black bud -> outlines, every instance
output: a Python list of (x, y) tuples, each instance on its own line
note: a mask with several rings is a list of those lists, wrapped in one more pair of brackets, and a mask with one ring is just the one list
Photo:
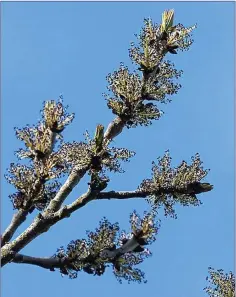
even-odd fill
[(170, 52), (172, 54), (177, 54), (176, 50), (171, 48), (168, 48), (168, 52)]

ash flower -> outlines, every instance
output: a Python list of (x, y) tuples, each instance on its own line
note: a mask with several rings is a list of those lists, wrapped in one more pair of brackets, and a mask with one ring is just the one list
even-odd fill
[(209, 171), (203, 169), (199, 153), (192, 157), (192, 162), (189, 166), (184, 160), (178, 167), (172, 169), (170, 166), (171, 164), (171, 158), (168, 150), (163, 157), (158, 159), (158, 165), (153, 162), (152, 173), (152, 179), (144, 179), (139, 188), (140, 189), (151, 193), (150, 194), (148, 201), (154, 206), (158, 207), (163, 204), (165, 208), (165, 214), (168, 215), (175, 216), (173, 206), (176, 201), (186, 206), (189, 205), (199, 205), (201, 202), (197, 199), (196, 195), (202, 192), (209, 191), (214, 187), (207, 183), (200, 183), (201, 180), (205, 178)]
[(65, 126), (69, 124), (73, 121), (74, 117), (74, 114), (68, 114), (66, 111), (68, 107), (63, 105), (61, 100), (57, 103), (56, 101), (53, 100), (44, 102), (43, 114), (43, 118), (45, 122), (45, 126), (50, 128), (52, 132), (60, 133), (65, 127)]

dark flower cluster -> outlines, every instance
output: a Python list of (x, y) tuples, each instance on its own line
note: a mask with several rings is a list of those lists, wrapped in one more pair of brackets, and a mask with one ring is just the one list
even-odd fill
[(14, 186), (17, 190), (17, 192), (9, 196), (12, 202), (15, 209), (29, 209), (34, 207), (40, 210), (44, 208), (48, 203), (56, 194), (59, 189), (60, 185), (58, 182), (53, 182), (45, 184), (46, 180), (38, 175), (36, 173), (34, 167), (28, 167), (24, 165), (16, 165), (12, 163), (8, 171), (10, 174), (5, 176), (8, 182)]
[(157, 120), (162, 116), (163, 112), (156, 107), (153, 103), (149, 103), (145, 104), (141, 102), (139, 102), (131, 115), (131, 116), (129, 119), (126, 123), (127, 128), (134, 128), (138, 126), (138, 125), (143, 126), (148, 126), (152, 124), (152, 120)]
[(106, 248), (110, 248), (114, 245), (114, 241), (116, 237), (119, 230), (118, 224), (112, 224), (105, 218), (100, 222), (100, 226), (94, 232), (88, 231), (87, 232), (88, 239), (86, 241), (85, 239), (73, 241), (70, 242), (66, 250), (61, 247), (54, 256), (60, 258), (67, 258), (69, 265), (65, 265), (61, 271), (61, 273), (68, 274), (72, 278), (77, 276), (77, 272), (82, 270), (90, 274), (99, 275), (103, 274), (107, 265), (105, 261), (99, 257), (101, 251)]
[(146, 126), (150, 124), (152, 120), (156, 120), (161, 116), (161, 112), (156, 106), (151, 103), (145, 104), (142, 101), (148, 97), (148, 90), (153, 92), (149, 94), (153, 96), (154, 90), (149, 85), (146, 90), (145, 97), (143, 94), (143, 85), (140, 78), (138, 74), (133, 74), (129, 73), (128, 68), (122, 65), (117, 72), (116, 70), (113, 74), (109, 74), (107, 79), (109, 84), (108, 90), (113, 92), (115, 96), (111, 98), (109, 95), (104, 95), (107, 101), (107, 106), (111, 109), (113, 113), (121, 117), (125, 122), (128, 128), (132, 127), (136, 127), (138, 125), (144, 125)]
[[(133, 267), (142, 262), (146, 258), (150, 256), (151, 252), (146, 248), (140, 251), (128, 252), (113, 259), (107, 259), (101, 256), (101, 251), (106, 250), (116, 250), (118, 247), (123, 245), (134, 233), (127, 234), (127, 233), (123, 231), (119, 234), (119, 227), (117, 223), (112, 224), (105, 218), (100, 222), (100, 226), (94, 231), (96, 232), (87, 231), (88, 240), (83, 239), (69, 242), (66, 251), (62, 246), (53, 257), (65, 260), (66, 258), (65, 264), (60, 270), (62, 274), (67, 274), (71, 278), (77, 277), (77, 272), (82, 270), (87, 273), (97, 275), (102, 275), (109, 264), (113, 264), (113, 272), (119, 282), (123, 279), (127, 280), (128, 282), (133, 281), (141, 282), (144, 277), (144, 273), (140, 270)], [(150, 221), (155, 217), (151, 214), (146, 214), (143, 220), (136, 214), (139, 219), (131, 219), (133, 225), (132, 229), (135, 229), (135, 232), (142, 230), (144, 235), (149, 238), (146, 244), (151, 243), (151, 238), (153, 239), (151, 232), (156, 233), (158, 229), (154, 227), (155, 223)], [(151, 230), (147, 231), (147, 226), (149, 226)], [(136, 230), (139, 225), (140, 230)]]
[(32, 126), (34, 127), (27, 126), (23, 129), (19, 129), (15, 128), (16, 137), (25, 143), (25, 145), (27, 149), (26, 151), (22, 150), (18, 152), (18, 156), (21, 158), (26, 157), (30, 158), (34, 158), (35, 156), (41, 158), (45, 156), (47, 154), (51, 152), (52, 143), (51, 134), (50, 130), (46, 128), (46, 126), (42, 123), (37, 126)]
[(153, 24), (151, 20), (149, 19), (144, 19), (144, 25), (142, 29), (141, 30), (140, 34), (135, 34), (138, 40), (138, 44), (136, 46), (134, 42), (131, 43), (131, 48), (129, 49), (129, 53), (131, 60), (141, 66), (142, 65), (148, 68), (151, 68), (158, 64), (161, 61), (163, 54), (161, 53), (162, 45), (157, 46), (157, 42), (159, 41), (157, 37), (161, 27), (156, 24)]
[(210, 267), (209, 270), (210, 277), (207, 277), (207, 280), (214, 286), (209, 286), (204, 289), (209, 295), (211, 297), (234, 297), (235, 295), (235, 276), (231, 271), (229, 274), (225, 273), (222, 269), (216, 270)]
[(61, 156), (65, 161), (73, 166), (78, 166), (82, 168), (89, 166), (93, 170), (97, 171), (101, 171), (104, 169), (108, 169), (109, 171), (120, 172), (125, 172), (121, 168), (120, 160), (123, 161), (128, 162), (131, 157), (135, 155), (135, 152), (129, 151), (128, 149), (111, 147), (111, 148), (106, 144), (103, 145), (102, 149), (100, 149), (98, 153), (97, 148), (97, 144), (95, 140), (90, 138), (90, 137), (87, 131), (85, 135), (86, 137), (86, 142), (79, 142), (67, 143), (62, 146), (59, 152)]
[(125, 148), (121, 148), (111, 147), (112, 148), (107, 148), (107, 153), (106, 157), (102, 162), (102, 164), (111, 171), (119, 172), (121, 173), (125, 171), (121, 168), (120, 161), (129, 162), (131, 157), (132, 157), (136, 154), (135, 153), (134, 151), (131, 151)]
[(132, 265), (132, 262), (129, 260), (133, 258), (127, 255), (122, 258), (125, 260), (125, 264), (123, 264), (122, 270), (119, 271), (117, 270), (114, 271), (114, 274), (119, 283), (122, 284), (122, 281), (125, 280), (130, 284), (132, 282), (142, 283), (147, 283), (147, 280), (145, 280), (145, 273), (139, 269), (138, 268), (134, 268), (130, 265)]
[(130, 73), (127, 66), (126, 68), (121, 62), (121, 65), (118, 71), (116, 71), (112, 74), (108, 74), (107, 79), (109, 86), (107, 87), (109, 91), (113, 92), (116, 97), (119, 98), (127, 103), (131, 103), (131, 102), (140, 100), (141, 98), (141, 94), (142, 84), (139, 75), (136, 73)]
[(72, 143), (64, 143), (61, 147), (58, 153), (60, 154), (61, 158), (65, 160), (65, 162), (71, 166), (72, 167), (76, 166), (80, 168), (82, 168), (86, 167), (90, 164), (91, 160), (91, 155), (90, 148), (89, 144), (82, 142), (77, 142), (73, 141)]
[(172, 100), (167, 97), (169, 95), (177, 94), (178, 91), (181, 87), (182, 86), (174, 81), (174, 80), (179, 78), (183, 72), (182, 71), (178, 71), (174, 68), (174, 64), (169, 61), (164, 61), (159, 64), (159, 65), (155, 74), (155, 75), (150, 76), (147, 80), (144, 86), (143, 93), (143, 97), (147, 99), (148, 100), (157, 100), (162, 103), (172, 102), (170, 101)]
[(189, 166), (184, 160), (177, 168), (171, 168), (171, 159), (168, 150), (163, 157), (158, 159), (158, 163), (153, 162), (152, 173), (152, 179), (145, 179), (140, 185), (139, 189), (150, 193), (148, 200), (150, 202), (155, 206), (159, 207), (160, 205), (164, 205), (165, 209), (165, 214), (168, 215), (175, 216), (173, 205), (178, 202), (185, 206), (190, 205), (199, 205), (201, 201), (197, 199), (196, 194), (206, 191), (211, 190), (212, 186), (208, 184), (203, 184), (206, 185), (206, 189), (202, 187), (200, 191), (196, 186), (200, 187), (200, 181), (208, 174), (209, 170), (204, 170), (202, 166), (202, 162), (198, 153), (192, 158), (192, 162)]
[(106, 248), (111, 248), (114, 244), (115, 239), (119, 230), (119, 226), (118, 223), (112, 224), (105, 218), (103, 220), (99, 222), (100, 226), (96, 228), (95, 232), (89, 231), (87, 231), (89, 250), (90, 248), (90, 253), (97, 255), (99, 255), (100, 251)]

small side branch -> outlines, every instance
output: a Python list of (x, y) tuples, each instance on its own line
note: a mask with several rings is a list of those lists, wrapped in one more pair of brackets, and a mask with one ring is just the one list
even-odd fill
[(140, 198), (145, 198), (151, 195), (155, 195), (156, 196), (166, 194), (190, 194), (188, 195), (195, 194), (193, 195), (198, 194), (205, 192), (211, 191), (213, 187), (213, 186), (208, 183), (204, 183), (196, 182), (195, 183), (191, 183), (186, 186), (188, 187), (183, 188), (179, 188), (173, 187), (165, 188), (159, 187), (157, 190), (153, 191), (144, 191), (140, 190), (130, 191), (116, 191), (102, 192), (97, 195), (97, 199), (119, 199)]
[(21, 254), (17, 254), (13, 257), (15, 258), (11, 261), (14, 263), (27, 264), (35, 265), (46, 269), (51, 269), (49, 270), (54, 271), (55, 268), (60, 268), (64, 266), (65, 264), (65, 260), (57, 258), (47, 258), (33, 257)]
[(83, 194), (79, 197), (72, 203), (61, 208), (56, 212), (54, 213), (53, 217), (53, 224), (67, 217), (71, 217), (70, 216), (72, 213), (86, 205), (87, 203), (96, 198), (96, 193), (94, 192), (89, 188), (87, 192)]
[(98, 194), (97, 199), (121, 199), (138, 198), (144, 198), (151, 194), (150, 192), (139, 191), (137, 190), (135, 191), (116, 191), (102, 192)]

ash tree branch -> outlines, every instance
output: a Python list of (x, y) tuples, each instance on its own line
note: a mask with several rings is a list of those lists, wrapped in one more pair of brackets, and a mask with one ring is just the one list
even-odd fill
[[(52, 200), (46, 210), (48, 212), (54, 212), (59, 210), (62, 204), (76, 185), (77, 185), (89, 169), (89, 164), (88, 166), (83, 168), (79, 168), (75, 167), (64, 184), (60, 189), (56, 196)], [(115, 137), (121, 133), (125, 125), (125, 123), (120, 117), (116, 117), (108, 126), (104, 134), (104, 140), (109, 142), (113, 140)], [(77, 202), (74, 203), (77, 204)], [(79, 205), (81, 205), (80, 202)]]
[(153, 194), (157, 195), (168, 194), (178, 193), (181, 194), (198, 194), (212, 190), (212, 185), (208, 184), (210, 183), (206, 183), (194, 182), (196, 183), (191, 183), (185, 188), (179, 188), (179, 189), (175, 187), (161, 188), (161, 187), (156, 191), (155, 192), (151, 191), (144, 191), (140, 190), (130, 191), (116, 191), (102, 192), (98, 194), (97, 199), (119, 199), (140, 198), (145, 198)]
[[(16, 253), (11, 261), (14, 263), (26, 264), (38, 266), (42, 268), (52, 270), (50, 271), (55, 271), (56, 268), (58, 268), (66, 273), (67, 267), (73, 267), (72, 262), (73, 264), (73, 260), (66, 257), (62, 258), (54, 257), (35, 257), (24, 255), (25, 254)], [(112, 249), (104, 249), (96, 256), (102, 258), (105, 262), (114, 264), (115, 260), (121, 256), (127, 253), (132, 252), (143, 251), (142, 245), (147, 243), (140, 239), (134, 235), (124, 243), (121, 247)], [(91, 256), (86, 257), (88, 258), (81, 259), (81, 263), (85, 264), (89, 264)]]
[[(83, 195), (77, 199), (69, 205), (61, 208), (62, 204), (74, 188), (79, 182), (86, 173), (89, 168), (89, 166), (85, 168), (74, 168), (69, 176), (54, 198), (50, 203), (43, 213), (36, 217), (31, 225), (20, 235), (3, 249), (2, 248), (1, 262), (1, 266), (5, 265), (12, 260), (14, 254), (18, 252), (28, 244), (34, 239), (43, 233), (47, 231), (60, 220), (70, 216), (72, 213), (85, 205), (90, 201), (96, 197), (95, 193), (90, 189)], [(110, 141), (118, 134), (110, 131), (116, 131), (116, 125), (114, 121), (107, 127), (111, 127), (105, 132), (104, 138)]]
[(122, 131), (125, 126), (125, 121), (120, 118), (122, 117), (117, 116), (108, 126), (104, 134), (104, 139), (110, 142), (111, 141), (122, 132)]
[(1, 250), (1, 266), (5, 265), (13, 259), (15, 254), (19, 252), (23, 248), (27, 245), (33, 240), (45, 232), (46, 232), (54, 225), (59, 221), (65, 218), (68, 218), (74, 212), (85, 205), (90, 201), (96, 198), (97, 191), (93, 191), (89, 188), (87, 192), (81, 196), (72, 203), (67, 206), (61, 207), (57, 212), (51, 213), (47, 211), (41, 213), (36, 217), (31, 225), (21, 234), (17, 238), (11, 242), (4, 245), (4, 246)]
[(29, 256), (21, 254), (17, 254), (13, 257), (15, 258), (11, 261), (14, 263), (27, 264), (34, 265), (38, 266), (42, 268), (49, 269), (53, 272), (55, 268), (62, 268), (65, 264), (65, 259), (54, 258), (50, 257), (46, 258), (36, 257)]
[(35, 218), (34, 222), (20, 235), (14, 240), (10, 243), (5, 245), (2, 249), (2, 260), (1, 265), (3, 266), (9, 262), (14, 257), (14, 253), (17, 253), (24, 247), (34, 239), (43, 233), (46, 232), (54, 225), (59, 221), (70, 216), (74, 212), (84, 206), (89, 202), (95, 199), (109, 199), (113, 198), (120, 199), (135, 198), (137, 197), (144, 198), (152, 194), (158, 195), (165, 194), (172, 194), (173, 192), (177, 192), (181, 194), (197, 194), (209, 191), (213, 188), (210, 184), (206, 183), (195, 182), (195, 183), (190, 184), (184, 189), (177, 189), (173, 187), (166, 189), (160, 188), (159, 191), (155, 191), (155, 193), (149, 192), (140, 191), (122, 192), (117, 192), (113, 191), (107, 192), (92, 191), (90, 187), (87, 192), (81, 196), (72, 203), (58, 210), (57, 212), (50, 214), (46, 211)]
[(9, 225), (4, 232), (1, 238), (1, 246), (4, 246), (6, 242), (9, 242), (13, 236), (18, 227), (25, 221), (28, 213), (28, 210), (21, 209), (16, 213), (14, 214), (10, 224)]
[(49, 205), (46, 209), (45, 212), (49, 212), (48, 213), (57, 211), (58, 210), (59, 210), (62, 204), (68, 196), (72, 191), (73, 189), (80, 181), (86, 173), (88, 169), (88, 167), (80, 168), (75, 167), (72, 171), (71, 173), (56, 195), (51, 201)]

